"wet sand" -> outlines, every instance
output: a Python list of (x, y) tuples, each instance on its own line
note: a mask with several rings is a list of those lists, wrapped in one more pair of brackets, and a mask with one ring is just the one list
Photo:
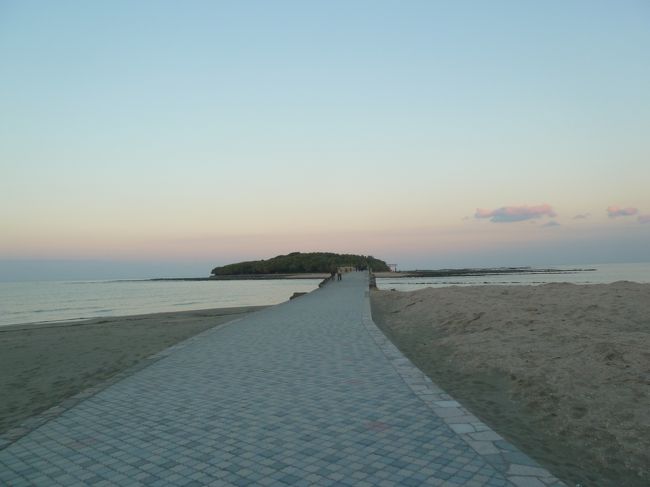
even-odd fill
[(98, 384), (145, 358), (198, 333), (241, 317), (248, 313), (264, 308), (260, 307), (229, 308), (105, 318), (77, 321), (6, 326), (0, 327), (0, 433), (4, 432), (32, 416), (40, 413), (83, 390)]
[(417, 366), (485, 422), (570, 485), (613, 487), (650, 485), (650, 285), (620, 282), (606, 285), (549, 284), (540, 286), (487, 286), (432, 288), (409, 292), (372, 291), (373, 319), (394, 342)]

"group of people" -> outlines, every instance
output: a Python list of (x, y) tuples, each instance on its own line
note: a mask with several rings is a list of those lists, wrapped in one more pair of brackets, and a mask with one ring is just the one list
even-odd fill
[(336, 280), (341, 281), (342, 279), (342, 274), (345, 272), (359, 271), (364, 269), (358, 266), (343, 266), (341, 267), (332, 267), (330, 274), (330, 280), (332, 281)]
[(336, 280), (341, 281), (342, 279), (342, 273), (340, 269), (336, 269), (331, 271), (330, 279), (333, 281)]

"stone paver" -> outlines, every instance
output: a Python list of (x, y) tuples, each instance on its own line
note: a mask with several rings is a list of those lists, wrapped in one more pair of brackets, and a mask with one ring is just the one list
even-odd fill
[(46, 421), (32, 421), (35, 429), (0, 440), (0, 485), (68, 486), (72, 485), (121, 486), (261, 485), (456, 486), (494, 487), (520, 485), (561, 486), (560, 482), (479, 421), (434, 384), (400, 354), (372, 323), (367, 292), (367, 276), (356, 272), (294, 301), (260, 311), (229, 325), (211, 329), (160, 354), (145, 367), (97, 392), (83, 395), (79, 402), (46, 417)]

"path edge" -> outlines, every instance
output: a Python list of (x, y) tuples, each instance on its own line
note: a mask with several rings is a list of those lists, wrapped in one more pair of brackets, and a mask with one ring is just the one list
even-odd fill
[[(244, 316), (216, 325), (140, 360), (135, 364), (114, 374), (110, 377), (67, 398), (52, 407), (25, 420), (18, 425), (11, 428), (0, 435), (0, 452), (25, 436), (38, 429), (50, 421), (60, 416), (70, 409), (100, 393), (115, 384), (167, 357), (177, 350), (184, 348), (199, 340), (205, 335), (224, 328), (242, 320)], [(257, 313), (267, 308), (252, 312)]]
[(362, 324), (399, 376), (417, 397), (452, 430), (479, 455), (487, 462), (504, 475), (513, 486), (520, 487), (569, 487), (526, 454), (510, 443), (462, 406), (412, 363), (390, 340), (373, 321), (370, 302), (370, 290), (365, 290), (362, 311)]

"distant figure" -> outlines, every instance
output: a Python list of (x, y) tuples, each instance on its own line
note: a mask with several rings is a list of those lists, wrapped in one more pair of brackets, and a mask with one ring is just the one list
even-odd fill
[(337, 276), (339, 282), (340, 281), (342, 280), (342, 274), (340, 268), (337, 272)]
[(336, 276), (336, 271), (334, 270), (332, 270), (330, 274), (331, 274), (330, 277), (331, 281), (334, 281)]

